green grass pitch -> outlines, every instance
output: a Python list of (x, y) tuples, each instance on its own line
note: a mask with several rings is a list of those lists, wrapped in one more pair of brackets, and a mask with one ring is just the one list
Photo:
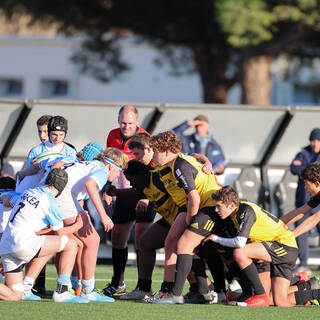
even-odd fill
[[(301, 319), (316, 319), (320, 318), (320, 306), (284, 308), (273, 307), (265, 308), (246, 308), (230, 306), (221, 303), (213, 305), (155, 305), (144, 303), (120, 301), (109, 303), (67, 304), (62, 304), (54, 303), (49, 299), (44, 299), (39, 302), (28, 301), (8, 302), (0, 301), (0, 313), (1, 319), (8, 320), (36, 320), (34, 319), (55, 320), (63, 319), (74, 320), (87, 320), (92, 319), (97, 320), (101, 319), (106, 320), (116, 319), (117, 320), (155, 320), (159, 319), (172, 320), (194, 320), (207, 319), (248, 320), (252, 319), (265, 320), (288, 319), (292, 320)], [(109, 282), (112, 275), (112, 267), (109, 265), (98, 265), (96, 271), (96, 287), (100, 289), (104, 287), (107, 282)], [(137, 271), (135, 267), (127, 266), (125, 277), (128, 292), (135, 288), (137, 277)], [(55, 286), (56, 271), (53, 265), (47, 265), (47, 277), (46, 284), (47, 290), (54, 290)], [(153, 279), (153, 290), (156, 291), (160, 288), (163, 272), (162, 267), (158, 267), (154, 270)], [(187, 284), (184, 289), (187, 290)]]

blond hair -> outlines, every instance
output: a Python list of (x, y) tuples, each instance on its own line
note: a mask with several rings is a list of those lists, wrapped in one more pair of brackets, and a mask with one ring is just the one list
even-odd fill
[(117, 165), (121, 166), (124, 171), (127, 167), (127, 164), (129, 160), (128, 156), (122, 152), (118, 149), (110, 147), (108, 148), (107, 148), (101, 153), (96, 157), (96, 159), (104, 163), (105, 165), (109, 163), (103, 159), (106, 158), (108, 158), (112, 160)]

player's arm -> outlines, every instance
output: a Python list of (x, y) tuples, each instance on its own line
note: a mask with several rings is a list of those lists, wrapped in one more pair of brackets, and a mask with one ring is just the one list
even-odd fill
[(16, 176), (18, 177), (21, 182), (24, 178), (24, 177), (36, 174), (40, 169), (39, 165), (38, 163), (34, 163), (27, 167), (27, 168), (17, 172)]
[(56, 161), (52, 167), (52, 169), (57, 168), (59, 168), (68, 163), (69, 162), (67, 162), (60, 160), (58, 161)]
[(298, 208), (291, 211), (285, 215), (281, 217), (280, 221), (281, 220), (287, 225), (295, 222), (303, 218), (305, 214), (312, 210), (312, 209), (308, 204), (304, 204), (304, 205)]
[(320, 210), (316, 212), (316, 213), (309, 217), (304, 221), (296, 228), (293, 231), (294, 234), (296, 238), (297, 237), (304, 233), (309, 231), (315, 227), (320, 221)]
[(242, 236), (238, 236), (231, 238), (227, 238), (221, 237), (217, 235), (213, 234), (211, 234), (211, 235), (204, 239), (203, 242), (206, 242), (210, 240), (214, 242), (218, 243), (223, 246), (237, 248), (241, 248), (245, 246), (247, 241), (247, 238)]
[[(251, 230), (253, 226), (256, 221), (256, 216), (255, 212), (250, 206), (246, 206), (240, 214), (241, 220), (237, 222), (239, 223), (238, 232), (236, 236), (231, 238), (227, 238), (219, 236), (215, 234), (213, 234), (208, 237), (203, 241), (205, 242), (209, 240), (210, 240), (224, 246), (237, 248), (241, 248), (245, 246), (249, 237)], [(218, 228), (217, 231), (219, 231)]]
[(113, 227), (113, 223), (109, 216), (107, 214), (102, 203), (99, 192), (98, 186), (95, 180), (94, 179), (89, 177), (85, 183), (86, 190), (100, 217), (101, 223), (103, 224), (105, 231), (110, 231)]
[(119, 189), (114, 186), (110, 185), (106, 186), (104, 191), (107, 195), (112, 196), (119, 196), (127, 198), (135, 198), (139, 197), (144, 198), (144, 196), (142, 193), (137, 190), (133, 188), (123, 189)]
[(84, 210), (80, 212), (79, 213), (76, 218), (75, 222), (71, 225), (67, 226), (65, 226), (62, 228), (54, 231), (55, 234), (60, 235), (67, 235), (75, 233), (77, 231), (83, 227), (85, 221), (89, 219), (87, 211)]
[(200, 197), (198, 192), (196, 188), (195, 181), (196, 175), (198, 174), (198, 170), (184, 159), (177, 159), (175, 164), (174, 171), (174, 175), (179, 184), (183, 189), (186, 194), (187, 200), (187, 211), (186, 222), (188, 226), (192, 217), (192, 216), (196, 215), (199, 209), (200, 201)]
[(320, 193), (318, 194), (313, 196), (307, 203), (300, 207), (294, 210), (293, 210), (281, 218), (281, 219), (285, 224), (289, 224), (297, 221), (304, 217), (304, 215), (310, 211), (311, 210), (315, 208), (319, 205), (320, 205)]
[(186, 220), (188, 226), (190, 222), (192, 217), (194, 216), (198, 213), (200, 202), (200, 197), (198, 192), (195, 188), (195, 190), (190, 191), (187, 196), (187, 215)]
[(47, 226), (47, 227), (37, 232), (36, 231), (36, 235), (43, 235), (52, 234), (53, 232), (53, 231), (50, 226)]

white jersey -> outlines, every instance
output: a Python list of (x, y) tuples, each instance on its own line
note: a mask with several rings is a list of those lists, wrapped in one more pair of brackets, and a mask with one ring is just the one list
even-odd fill
[[(9, 208), (5, 207), (1, 202), (0, 205), (0, 233), (3, 233), (7, 225), (12, 209), (13, 205)], [(7, 194), (11, 196), (12, 197), (16, 195), (17, 194), (13, 191), (9, 191), (9, 190), (6, 192), (0, 193), (0, 195), (3, 194)]]
[(3, 206), (4, 205), (0, 203), (0, 233), (4, 233), (2, 232), (4, 231), (8, 221), (12, 208), (7, 208)]
[(0, 255), (8, 254), (22, 251), (32, 244), (38, 237), (35, 233), (50, 225), (52, 230), (58, 230), (62, 228), (63, 224), (61, 210), (53, 194), (46, 187), (38, 187), (36, 188), (26, 190), (17, 200), (13, 208), (6, 228), (0, 242)]
[(97, 160), (92, 161), (82, 161), (68, 164), (63, 166), (62, 168), (65, 169), (68, 174), (68, 182), (66, 187), (75, 195), (78, 201), (83, 200), (87, 198), (87, 191), (85, 185), (88, 178), (92, 178), (97, 184), (100, 191), (107, 182), (108, 178), (108, 170), (102, 162)]

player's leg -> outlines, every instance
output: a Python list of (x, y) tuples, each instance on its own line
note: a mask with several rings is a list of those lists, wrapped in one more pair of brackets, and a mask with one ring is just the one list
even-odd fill
[(148, 227), (152, 225), (156, 213), (152, 206), (150, 205), (149, 204), (144, 212), (138, 212), (136, 213), (135, 234), (135, 242), (136, 256), (136, 260), (138, 271), (138, 275), (139, 273), (139, 268), (140, 264), (139, 261), (140, 253), (139, 255), (140, 245), (140, 240), (145, 231), (149, 228)]
[(51, 256), (53, 252), (59, 252), (60, 254), (58, 269), (57, 286), (53, 294), (52, 298), (54, 302), (75, 303), (86, 303), (90, 301), (84, 298), (78, 297), (72, 294), (69, 290), (71, 287), (71, 273), (74, 266), (75, 259), (77, 252), (77, 245), (75, 241), (64, 234), (63, 236), (46, 236), (46, 239), (39, 253), (39, 257), (46, 256)]
[[(83, 249), (81, 263), (83, 275), (81, 297), (84, 297), (92, 301), (113, 302), (113, 299), (109, 299), (98, 294), (95, 289), (95, 271), (100, 241), (100, 238), (91, 221), (87, 214), (83, 219), (83, 227), (74, 234), (83, 242)], [(76, 198), (67, 187), (57, 199), (62, 208), (62, 216), (65, 226), (70, 225), (74, 223), (79, 211), (80, 213), (83, 209)], [(61, 263), (59, 260), (59, 269)], [(72, 240), (75, 244), (75, 240), (69, 239)]]
[(6, 285), (0, 283), (0, 300), (15, 301), (21, 300), (22, 298), (24, 288), (23, 285), (23, 275), (22, 271), (18, 271), (16, 272), (5, 272), (5, 277)]
[(291, 307), (295, 305), (296, 305), (296, 300), (295, 302), (294, 294), (288, 294), (289, 289), (290, 285), (290, 281), (289, 280), (282, 277), (276, 277), (272, 278), (272, 293), (273, 297), (274, 305), (282, 307)]
[(112, 247), (112, 253), (113, 275), (111, 283), (107, 284), (103, 291), (105, 295), (113, 297), (117, 297), (125, 294), (124, 273), (128, 257), (128, 246), (127, 242), (129, 238), (132, 227), (135, 220), (136, 213), (135, 209), (138, 201), (138, 199), (128, 199), (121, 197), (117, 197), (112, 218), (114, 225), (111, 235)]
[(119, 224), (115, 224), (111, 234), (112, 248), (112, 257), (113, 271), (113, 275), (111, 283), (107, 285), (104, 289), (104, 294), (108, 296), (113, 296), (117, 297), (125, 294), (124, 273), (128, 257), (128, 244), (127, 244), (134, 221), (132, 220), (124, 223)]
[(165, 240), (165, 259), (164, 278), (164, 282), (171, 283), (171, 287), (173, 285), (175, 278), (175, 274), (177, 258), (177, 244), (179, 239), (184, 232), (187, 226), (186, 223), (186, 212), (180, 212), (177, 216), (169, 231), (169, 232)]
[(41, 298), (37, 295), (35, 295), (32, 291), (33, 288), (36, 280), (39, 276), (41, 272), (46, 265), (48, 261), (51, 257), (53, 255), (48, 255), (41, 257), (37, 257), (33, 259), (28, 263), (28, 267), (25, 274), (24, 281), (23, 280), (24, 287), (23, 300), (41, 300)]
[[(251, 243), (246, 245), (242, 248), (236, 248), (234, 251), (234, 257), (240, 268), (244, 276), (251, 285), (254, 291), (254, 295), (252, 297), (246, 300), (243, 304), (239, 303), (239, 305), (248, 306), (269, 306), (269, 300), (264, 288), (260, 280), (258, 272), (256, 267), (252, 259), (256, 259), (271, 262), (271, 258), (268, 252), (265, 248), (262, 243)], [(249, 299), (251, 300), (248, 302)]]
[(83, 243), (79, 238), (72, 234), (68, 236), (77, 242), (77, 253), (75, 263), (71, 277), (72, 287), (75, 291), (75, 295), (79, 296), (81, 291), (81, 283), (83, 278), (82, 265), (82, 256), (84, 244)]
[(119, 298), (122, 300), (140, 300), (145, 298), (151, 295), (152, 273), (155, 265), (156, 257), (156, 249), (164, 247), (164, 242), (169, 230), (170, 226), (163, 218), (155, 223), (152, 224), (143, 234), (140, 240), (139, 249), (139, 267), (138, 269), (139, 273), (137, 287), (131, 292)]

